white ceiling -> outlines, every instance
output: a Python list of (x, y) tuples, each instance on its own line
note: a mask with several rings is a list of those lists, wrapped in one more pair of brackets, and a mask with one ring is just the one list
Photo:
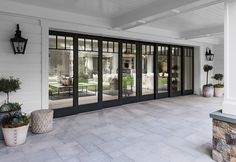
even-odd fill
[[(156, 1), (154, 0), (10, 0), (13, 1), (23, 3), (40, 6), (50, 8), (57, 9), (70, 12), (92, 16), (108, 18), (110, 18), (118, 16), (131, 10), (133, 10), (151, 2)], [(165, 0), (170, 2), (172, 0)]]
[(124, 30), (149, 34), (159, 35), (169, 37), (176, 39), (191, 39), (196, 41), (205, 42), (202, 40), (205, 36), (209, 41), (209, 37), (218, 41), (222, 39), (224, 20), (224, 5), (223, 0), (5, 0), (5, 1), (31, 5), (73, 13), (83, 15), (102, 18), (111, 24), (110, 28), (121, 30)]
[(176, 16), (172, 16), (164, 19), (158, 20), (148, 24), (147, 25), (152, 27), (164, 29), (174, 31), (180, 32), (184, 32), (194, 30), (196, 30), (218, 26), (223, 26), (224, 24), (224, 5), (223, 3), (219, 3), (211, 6), (206, 7), (193, 11), (185, 13), (176, 14)]

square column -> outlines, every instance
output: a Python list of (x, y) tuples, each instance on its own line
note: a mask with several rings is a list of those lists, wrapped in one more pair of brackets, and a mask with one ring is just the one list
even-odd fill
[(223, 113), (234, 115), (236, 115), (236, 1), (234, 0), (226, 0), (225, 3), (225, 10), (224, 35), (225, 39), (224, 46), (225, 44), (224, 55), (224, 68), (225, 92), (223, 106)]

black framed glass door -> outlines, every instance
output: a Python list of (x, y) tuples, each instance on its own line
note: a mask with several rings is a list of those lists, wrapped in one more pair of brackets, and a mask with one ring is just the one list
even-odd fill
[(177, 46), (171, 46), (170, 49), (170, 96), (177, 96), (181, 95), (182, 91), (182, 48)]
[(169, 46), (165, 45), (160, 45), (160, 44), (156, 46), (156, 67), (155, 65), (156, 71), (156, 83), (157, 87), (156, 94), (157, 92), (156, 98), (164, 98), (169, 96), (169, 89), (170, 75), (169, 65), (170, 61), (169, 56), (170, 49), (169, 51)]
[(141, 45), (141, 54), (139, 58), (140, 65), (139, 68), (140, 68), (139, 70), (141, 77), (139, 77), (141, 85), (140, 88), (140, 99), (142, 100), (153, 99), (154, 97), (154, 92), (155, 86), (154, 81), (155, 77), (154, 72), (154, 46), (153, 44), (143, 43)]
[(184, 95), (193, 94), (194, 81), (193, 77), (194, 69), (194, 48), (190, 47), (183, 47), (183, 70), (184, 68), (183, 73), (183, 79), (182, 79), (184, 84), (183, 89), (183, 93)]
[(121, 63), (122, 63), (121, 69), (122, 73), (121, 79), (122, 91), (122, 103), (129, 103), (134, 102), (138, 100), (139, 92), (137, 88), (137, 85), (139, 85), (138, 73), (138, 67), (137, 69), (138, 64), (137, 51), (137, 44), (132, 42), (122, 42), (122, 59)]
[(192, 94), (194, 82), (193, 74), (194, 70), (194, 49), (189, 47), (133, 41), (94, 36), (76, 34), (57, 31), (49, 31), (49, 67), (48, 80), (49, 108), (55, 110), (55, 116), (59, 117), (78, 113), (88, 111), (101, 109), (107, 107), (147, 100), (157, 98), (161, 98), (173, 96)]

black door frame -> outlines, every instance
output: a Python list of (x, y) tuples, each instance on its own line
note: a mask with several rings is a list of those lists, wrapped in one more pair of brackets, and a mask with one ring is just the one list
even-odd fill
[[(138, 57), (139, 61), (138, 59), (139, 64), (138, 69), (139, 67), (138, 73), (139, 71), (139, 78), (140, 84), (138, 88), (140, 92), (139, 91), (140, 96), (139, 94), (139, 100), (142, 101), (150, 100), (155, 99), (156, 93), (155, 94), (156, 90), (156, 84), (155, 77), (156, 79), (155, 66), (155, 57), (156, 59), (155, 54), (156, 56), (155, 50), (156, 52), (155, 48), (155, 44), (153, 43), (144, 42), (140, 42), (139, 45), (140, 47)], [(153, 92), (152, 94), (142, 95), (142, 79), (143, 81), (142, 74), (142, 45), (154, 46), (153, 47), (153, 74), (154, 74), (153, 77)]]
[[(170, 45), (169, 60), (169, 77), (170, 75), (169, 80), (170, 78), (169, 85), (169, 96), (172, 97), (181, 96), (183, 93), (183, 89), (184, 85), (182, 84), (184, 84), (182, 78), (183, 80), (183, 73), (182, 75), (183, 71), (183, 48), (182, 46), (174, 45)], [(172, 48), (177, 48), (181, 50), (180, 53), (180, 66), (181, 68), (179, 76), (180, 74), (181, 76), (180, 75), (181, 81), (180, 87), (181, 86), (179, 91), (174, 92), (172, 89), (172, 76), (173, 78), (172, 71)]]
[[(156, 99), (160, 99), (170, 97), (170, 66), (169, 68), (170, 64), (170, 45), (164, 44), (160, 44), (160, 43), (155, 45), (155, 62), (156, 60), (155, 67), (156, 70), (155, 71), (156, 78), (155, 76), (156, 81), (155, 79), (156, 86), (154, 87), (156, 87), (155, 91), (156, 93), (155, 97)], [(167, 66), (168, 70), (167, 68), (168, 77), (167, 84), (168, 84), (167, 87), (167, 92), (163, 93), (159, 93), (158, 88), (159, 75), (158, 71), (159, 73), (158, 60), (158, 47), (166, 47), (168, 48), (167, 57)], [(161, 52), (163, 52), (162, 49)]]
[[(171, 70), (170, 72), (171, 60), (171, 47), (180, 47), (182, 52), (184, 47), (193, 49), (193, 60), (192, 64), (193, 68), (193, 89), (194, 87), (194, 48), (192, 47), (173, 45), (166, 44), (155, 42), (146, 42), (142, 41), (121, 39), (83, 34), (65, 32), (61, 31), (50, 30), (48, 35), (67, 36), (73, 37), (73, 42), (74, 46), (73, 50), (74, 60), (73, 70), (74, 68), (73, 81), (73, 106), (59, 109), (54, 109), (54, 116), (59, 117), (66, 116), (88, 111), (99, 110), (108, 107), (116, 106), (124, 104), (154, 99), (158, 99), (172, 96), (170, 90), (171, 82), (170, 84), (171, 75), (170, 77)], [(99, 40), (98, 41), (98, 99), (97, 103), (81, 105), (78, 104), (78, 57), (79, 52), (78, 47), (78, 38), (91, 39)], [(102, 46), (102, 41), (107, 41), (118, 42), (119, 49), (118, 54), (119, 62), (119, 71), (118, 73), (119, 77), (118, 81), (119, 87), (119, 100), (103, 101), (102, 100)], [(136, 75), (136, 95), (137, 96), (133, 97), (123, 98), (122, 85), (122, 43), (136, 44), (136, 66), (137, 70)], [(141, 91), (142, 81), (142, 68), (140, 68), (142, 64), (142, 45), (154, 45), (154, 54), (153, 58), (154, 64), (154, 93), (150, 95), (142, 95)], [(157, 64), (158, 58), (158, 46), (168, 47), (168, 75), (169, 73), (168, 82), (168, 93), (158, 94), (158, 68)], [(182, 78), (182, 88), (181, 86), (182, 91), (179, 95), (186, 95), (193, 94), (193, 90), (183, 91), (184, 83)], [(181, 69), (183, 70), (184, 63), (183, 58), (183, 54), (182, 54)], [(180, 72), (183, 74), (183, 71)]]

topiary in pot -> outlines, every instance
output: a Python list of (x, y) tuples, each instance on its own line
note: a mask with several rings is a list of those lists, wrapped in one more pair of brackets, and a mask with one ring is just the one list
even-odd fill
[[(10, 78), (1, 78), (0, 81), (0, 92), (2, 92), (6, 94), (7, 98), (6, 97), (6, 102), (2, 105), (0, 107), (0, 122), (6, 116), (15, 114), (19, 114), (21, 110), (21, 105), (18, 103), (13, 103), (9, 102), (9, 96), (11, 92), (16, 92), (20, 87), (21, 81), (20, 83), (19, 79), (15, 79), (12, 77), (8, 77)], [(1, 129), (1, 124), (0, 126), (0, 139), (3, 139), (3, 135)]]
[(218, 83), (214, 85), (215, 93), (215, 97), (219, 97), (223, 96), (224, 92), (224, 84), (221, 83), (221, 82), (223, 78), (223, 74), (217, 73), (219, 74), (215, 74), (212, 78), (218, 81)]
[(4, 137), (5, 142), (7, 146), (16, 146), (25, 143), (29, 126), (29, 117), (24, 114), (20, 114), (22, 113), (18, 114), (14, 114), (14, 115), (9, 114), (9, 116), (4, 117), (4, 119), (2, 121), (2, 129)]
[(205, 64), (207, 65), (204, 65), (203, 69), (205, 73), (206, 72), (207, 73), (206, 78), (206, 85), (203, 85), (203, 96), (206, 97), (213, 97), (214, 93), (214, 89), (213, 85), (208, 83), (209, 71), (211, 71), (213, 68), (213, 66), (209, 65)]

